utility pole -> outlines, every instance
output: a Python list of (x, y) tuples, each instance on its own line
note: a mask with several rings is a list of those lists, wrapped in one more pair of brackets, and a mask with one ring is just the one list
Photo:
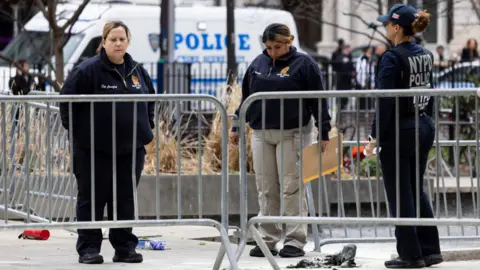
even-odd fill
[(169, 78), (165, 77), (165, 74), (168, 74), (168, 66), (174, 62), (175, 53), (174, 48), (175, 15), (175, 7), (174, 0), (162, 0), (160, 8), (160, 39), (159, 43), (160, 47), (160, 57), (158, 65), (157, 85), (158, 93), (164, 93), (167, 87)]
[(235, 52), (236, 45), (235, 42), (235, 29), (234, 25), (235, 19), (234, 15), (235, 5), (235, 0), (227, 0), (227, 4), (226, 8), (227, 12), (227, 45), (228, 43), (227, 50), (227, 69), (228, 79), (227, 81), (229, 86), (232, 86), (235, 81), (237, 74), (237, 66)]
[(13, 21), (13, 38), (17, 36), (19, 31), (18, 23), (19, 19), (19, 4), (17, 3), (11, 6), (13, 13), (14, 20)]

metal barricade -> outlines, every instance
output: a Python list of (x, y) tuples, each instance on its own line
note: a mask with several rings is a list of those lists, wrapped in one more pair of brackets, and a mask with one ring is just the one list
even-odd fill
[[(28, 103), (13, 103), (5, 104), (5, 113), (0, 112), (5, 123), (5, 131), (9, 131), (7, 136), (2, 136), (2, 140), (6, 145), (6, 151), (0, 160), (8, 165), (2, 171), (5, 175), (3, 188), (0, 188), (2, 195), (1, 201), (6, 203), (0, 206), (6, 217), (8, 212), (12, 213), (14, 217), (24, 219), (30, 214), (33, 221), (38, 222), (61, 221), (73, 221), (75, 217), (75, 195), (76, 189), (75, 182), (68, 173), (69, 167), (67, 150), (68, 148), (67, 133), (61, 126), (58, 115), (58, 108), (32, 102)], [(53, 169), (56, 175), (51, 178), (52, 182), (47, 182), (46, 168)], [(31, 188), (25, 188), (27, 174), (31, 174), (29, 179)], [(52, 191), (48, 193), (51, 184)]]
[[(422, 226), (447, 226), (447, 232), (440, 231), (440, 239), (480, 239), (478, 231), (480, 224), (480, 210), (479, 177), (473, 175), (472, 164), (476, 164), (476, 168), (480, 168), (479, 147), (479, 100), (480, 90), (468, 88), (469, 89), (440, 89), (339, 91), (260, 92), (249, 96), (242, 105), (239, 116), (240, 144), (240, 175), (241, 239), (236, 255), (238, 260), (245, 249), (250, 233), (275, 270), (280, 269), (264, 239), (256, 225), (263, 224), (271, 225), (280, 224), (311, 225), (315, 247), (315, 251), (320, 251), (320, 246), (331, 243), (386, 242), (395, 241), (390, 226), (397, 225)], [(381, 98), (395, 99), (395, 132), (399, 135), (399, 112), (398, 107), (400, 97), (451, 96), (456, 99), (456, 141), (442, 140), (440, 133), (439, 118), (440, 106), (438, 101), (434, 109), (435, 129), (435, 140), (430, 152), (434, 157), (430, 156), (427, 162), (427, 169), (423, 176), (425, 192), (430, 196), (428, 201), (434, 212), (435, 219), (420, 217), (420, 204), (415, 203), (416, 217), (401, 218), (399, 214), (400, 205), (399, 186), (400, 176), (399, 151), (395, 151), (396, 169), (396, 210), (396, 217), (390, 213), (386, 192), (383, 186), (383, 175), (378, 168), (371, 175), (369, 162), (380, 164), (379, 156), (368, 159), (364, 168), (367, 179), (361, 181), (361, 147), (368, 143), (357, 132), (355, 141), (343, 141), (343, 157), (339, 153), (337, 162), (338, 166), (334, 181), (325, 176), (308, 183), (303, 185), (302, 170), (303, 166), (301, 149), (311, 144), (307, 137), (302, 136), (302, 130), (298, 128), (298, 152), (288, 154), (296, 156), (297, 176), (290, 179), (298, 183), (298, 194), (304, 194), (309, 216), (286, 216), (285, 211), (283, 176), (279, 173), (279, 181), (280, 210), (279, 215), (267, 215), (263, 213), (247, 221), (246, 211), (247, 207), (247, 152), (246, 113), (254, 102), (261, 102), (263, 106), (255, 105), (256, 110), (261, 110), (263, 130), (254, 130), (257, 134), (256, 139), (262, 141), (257, 151), (263, 156), (265, 152), (265, 101), (271, 99), (280, 100), (280, 112), (276, 112), (282, 123), (284, 119), (284, 101), (294, 99), (300, 103), (300, 118), (304, 99), (319, 99), (319, 120), (322, 112), (320, 98), (336, 98), (345, 96), (358, 98), (363, 97), (374, 97), (376, 105)], [(448, 203), (445, 184), (446, 180), (445, 173), (450, 174), (441, 154), (441, 148), (454, 146), (455, 156), (456, 203), (457, 213), (456, 218), (448, 218)], [(474, 118), (475, 139), (462, 140), (459, 135), (458, 98), (461, 96), (473, 97), (475, 102)], [(466, 147), (470, 175), (469, 179), (471, 186), (467, 192), (471, 193), (473, 213), (469, 218), (463, 217), (460, 195), (460, 147)], [(419, 164), (419, 112), (416, 106), (415, 115), (415, 138), (411, 143), (415, 150), (416, 164)], [(282, 138), (275, 147), (280, 148), (280, 155), (277, 151), (277, 167), (284, 169), (285, 164), (284, 129), (280, 128)], [(416, 165), (416, 175), (411, 177), (415, 182), (417, 192), (414, 196), (417, 202), (425, 195), (419, 193), (420, 170)], [(343, 196), (347, 193), (354, 196), (351, 200), (355, 205), (355, 213), (349, 213)], [(318, 180), (318, 207), (316, 212), (311, 184)], [(351, 170), (352, 178), (348, 185), (341, 168)], [(262, 175), (256, 175), (258, 189), (264, 186), (264, 171)], [(360, 197), (359, 188), (364, 185), (367, 199), (363, 202)], [(337, 217), (332, 217), (330, 208), (336, 198)], [(368, 202), (368, 215), (362, 214), (361, 203)], [(395, 149), (400, 149), (399, 136), (395, 136)], [(298, 195), (299, 199), (297, 213), (302, 213), (301, 204), (302, 197)], [(476, 148), (474, 161), (470, 156), (472, 147)], [(475, 226), (465, 234), (464, 226)], [(386, 202), (386, 209), (382, 211), (381, 202)], [(361, 230), (364, 225), (374, 226), (366, 230)], [(460, 228), (461, 233), (452, 229), (455, 225)], [(273, 158), (269, 156), (258, 159), (263, 161)], [(377, 140), (381, 140), (377, 123)], [(339, 139), (337, 145), (331, 146), (340, 149), (341, 144)], [(357, 108), (356, 119), (360, 119), (360, 113)], [(320, 158), (318, 174), (322, 171)], [(270, 245), (276, 241), (271, 241), (273, 236), (269, 235)], [(441, 196), (444, 201), (442, 216)], [(373, 174), (377, 183), (371, 183)], [(305, 127), (307, 123), (300, 123), (299, 127)], [(317, 217), (322, 215), (326, 209), (326, 217)], [(375, 122), (379, 123), (378, 111)], [(474, 181), (475, 176), (477, 184), (475, 188)], [(349, 158), (350, 164), (344, 162)]]
[[(228, 234), (228, 170), (222, 169), (220, 195), (221, 222), (203, 217), (202, 172), (202, 138), (199, 134), (196, 142), (186, 147), (181, 143), (183, 136), (180, 125), (175, 126), (174, 132), (170, 125), (158, 122), (161, 103), (172, 102), (176, 104), (176, 114), (180, 113), (180, 103), (185, 102), (211, 103), (217, 107), (219, 120), (218, 135), (220, 142), (218, 161), (221, 168), (228, 168), (228, 122), (226, 109), (218, 99), (209, 95), (92, 95), (86, 96), (62, 95), (0, 96), (0, 113), (2, 121), (0, 127), (1, 140), (0, 144), (1, 152), (0, 162), (1, 172), (1, 202), (0, 209), (4, 210), (2, 229), (63, 229), (67, 230), (82, 229), (190, 225), (214, 227), (219, 231), (222, 244), (215, 262), (214, 269), (219, 269), (226, 252), (231, 269), (238, 269), (234, 251), (230, 244)], [(128, 157), (117, 151), (117, 142), (123, 134), (119, 133), (117, 129), (116, 107), (126, 103), (131, 104), (133, 119), (137, 118), (139, 104), (155, 102), (155, 117), (154, 139), (148, 146), (150, 151), (156, 157), (147, 161), (155, 164), (155, 219), (140, 219), (138, 207), (138, 178), (135, 172), (139, 169), (135, 151), (128, 153)], [(90, 177), (88, 192), (91, 196), (91, 221), (79, 221), (75, 214), (75, 205), (78, 198), (74, 196), (78, 191), (74, 172), (82, 169), (74, 167), (74, 159), (71, 155), (74, 151), (73, 138), (78, 122), (73, 123), (73, 115), (78, 108), (90, 115), (83, 119), (89, 119), (90, 148), (84, 154), (85, 166), (89, 165)], [(183, 218), (182, 209), (182, 187), (184, 147), (189, 151), (197, 147), (199, 166), (195, 180), (198, 180), (198, 218)], [(161, 175), (160, 166), (162, 162), (176, 162), (177, 219), (162, 219), (160, 180)], [(109, 221), (100, 221), (95, 210), (95, 199), (106, 196), (96, 192), (98, 180), (95, 160), (102, 160), (111, 165), (113, 182), (110, 187), (112, 195), (112, 213), (108, 212)], [(97, 150), (95, 127), (99, 127), (94, 121), (100, 116), (94, 113), (100, 102), (102, 107), (111, 106), (112, 123), (101, 123), (101, 125), (110, 125), (111, 134), (100, 134), (104, 136), (111, 136), (111, 154), (105, 156)], [(119, 194), (120, 187), (117, 183), (121, 177), (130, 181), (133, 192), (134, 212), (133, 219), (122, 218), (118, 213), (121, 209)], [(58, 107), (50, 106), (51, 103), (68, 104), (68, 131), (63, 128)], [(162, 144), (175, 144), (176, 149), (172, 156), (173, 160), (161, 160), (160, 153)], [(137, 130), (137, 121), (133, 121), (132, 127), (133, 139), (131, 149), (138, 149), (137, 140), (141, 134)], [(119, 175), (119, 169), (130, 167), (132, 175)], [(25, 220), (26, 223), (8, 223), (11, 216)], [(120, 160), (129, 161), (131, 165), (121, 164)], [(165, 129), (169, 131), (167, 136), (160, 129)]]

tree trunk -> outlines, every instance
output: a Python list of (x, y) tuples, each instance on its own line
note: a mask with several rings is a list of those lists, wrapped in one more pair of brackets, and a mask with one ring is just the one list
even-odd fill
[(64, 61), (63, 46), (65, 34), (64, 33), (61, 29), (57, 29), (59, 30), (54, 31), (54, 39), (55, 67), (56, 70), (55, 75), (55, 81), (57, 82), (57, 86), (55, 87), (54, 85), (55, 91), (59, 92), (64, 82)]

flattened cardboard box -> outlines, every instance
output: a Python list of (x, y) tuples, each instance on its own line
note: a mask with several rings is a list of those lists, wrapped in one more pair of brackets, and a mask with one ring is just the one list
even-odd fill
[[(344, 134), (340, 133), (340, 149), (338, 142), (339, 138), (338, 135), (330, 137), (330, 141), (325, 152), (322, 155), (322, 169), (321, 176), (323, 176), (331, 173), (337, 171), (339, 166), (338, 161), (338, 157), (340, 154), (340, 168), (343, 168), (343, 135)], [(319, 149), (318, 142), (303, 148), (302, 159), (302, 170), (303, 182), (306, 183), (319, 178)]]

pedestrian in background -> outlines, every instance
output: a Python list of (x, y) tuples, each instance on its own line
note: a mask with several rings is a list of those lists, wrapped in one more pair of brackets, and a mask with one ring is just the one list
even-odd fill
[[(36, 85), (33, 76), (25, 72), (18, 68), (17, 67), (16, 74), (14, 77), (10, 79), (9, 84), (11, 90), (14, 96), (15, 95), (28, 95), (28, 93), (36, 87)], [(25, 60), (23, 59), (19, 59), (21, 60), (16, 61), (18, 65), (22, 67), (23, 69), (24, 70), (28, 72), (30, 69), (29, 63)]]
[[(434, 216), (427, 196), (423, 190), (423, 176), (425, 172), (428, 154), (433, 144), (435, 136), (435, 128), (431, 118), (434, 99), (429, 96), (416, 97), (399, 97), (399, 135), (396, 134), (395, 115), (395, 98), (381, 98), (377, 108), (379, 116), (379, 124), (374, 120), (366, 151), (368, 158), (372, 156), (373, 150), (377, 144), (381, 147), (379, 154), (386, 192), (391, 212), (393, 217), (408, 218), (433, 218)], [(425, 11), (418, 12), (413, 6), (401, 4), (395, 4), (386, 15), (378, 17), (378, 21), (384, 23), (389, 40), (394, 44), (393, 48), (383, 54), (378, 68), (377, 89), (399, 89), (432, 88), (433, 60), (433, 54), (412, 41), (412, 36), (425, 30), (430, 21), (430, 14)], [(438, 230), (436, 226), (396, 226), (395, 234), (397, 241), (397, 250), (399, 257), (385, 262), (386, 268), (421, 268), (441, 263), (443, 259), (441, 255)], [(416, 131), (417, 127), (419, 143), (419, 163), (416, 162)], [(399, 158), (399, 190), (397, 190), (397, 165), (397, 150)], [(419, 126), (416, 127), (415, 107), (419, 108)], [(397, 193), (399, 197), (399, 207), (400, 213), (397, 213)], [(416, 203), (420, 204), (420, 213), (416, 212)], [(416, 201), (416, 192), (420, 194), (420, 201)], [(396, 135), (399, 139), (399, 148), (396, 147)], [(376, 134), (376, 125), (379, 125), (379, 134)], [(419, 173), (418, 186), (417, 190), (417, 168)]]
[[(343, 39), (339, 39), (337, 48), (332, 54), (331, 60), (332, 64), (332, 68), (335, 73), (335, 80), (336, 90), (352, 90), (353, 86), (352, 80), (354, 77), (355, 68), (352, 59), (350, 47), (351, 46), (347, 45)], [(348, 105), (350, 99), (348, 98), (340, 98), (340, 108), (345, 110)]]
[[(108, 219), (113, 221), (113, 173), (112, 168), (114, 159), (116, 160), (117, 212), (117, 220), (134, 220), (134, 201), (132, 171), (132, 161), (137, 186), (144, 166), (146, 150), (144, 146), (153, 140), (154, 116), (154, 102), (137, 102), (137, 116), (134, 120), (134, 102), (115, 102), (115, 115), (116, 156), (112, 151), (112, 103), (100, 102), (94, 105), (94, 123), (90, 123), (90, 103), (73, 103), (71, 112), (69, 112), (68, 103), (60, 103), (60, 110), (63, 128), (69, 129), (69, 113), (71, 113), (73, 129), (68, 131), (73, 133), (73, 172), (76, 176), (78, 191), (76, 212), (78, 221), (91, 221), (91, 170), (94, 169), (95, 181), (95, 220), (99, 221), (103, 219), (105, 205), (108, 204)], [(65, 95), (77, 94), (85, 95), (100, 94), (104, 95), (121, 94), (151, 94), (155, 93), (151, 79), (145, 69), (140, 65), (126, 52), (130, 42), (131, 35), (128, 27), (122, 21), (113, 21), (105, 24), (101, 43), (97, 51), (97, 55), (79, 64), (70, 73), (60, 94)], [(109, 232), (109, 239), (115, 250), (114, 262), (138, 263), (143, 261), (143, 257), (135, 251), (139, 239), (132, 232), (132, 228), (111, 228)], [(101, 229), (78, 229), (77, 249), (80, 263), (93, 264), (103, 263), (103, 258), (100, 254), (101, 243), (103, 238)], [(94, 154), (94, 168), (91, 168), (91, 150)], [(90, 127), (94, 127), (94, 137), (90, 138)], [(133, 141), (133, 132), (136, 126), (136, 142)], [(90, 139), (94, 139), (94, 149), (91, 149)]]
[(468, 39), (465, 47), (462, 49), (461, 58), (460, 62), (470, 62), (475, 61), (480, 59), (478, 49), (478, 45), (477, 40), (472, 38), (473, 39)]
[[(280, 115), (280, 100), (266, 100), (266, 111), (262, 113), (262, 101), (256, 101), (248, 108), (246, 119), (253, 131), (251, 143), (260, 210), (259, 216), (280, 216), (280, 196), (284, 197), (284, 216), (307, 216), (307, 206), (304, 188), (299, 186), (299, 153), (304, 145), (311, 145), (313, 124), (311, 118), (315, 117), (315, 125), (322, 128), (322, 133), (318, 135), (324, 150), (329, 140), (328, 133), (331, 129), (327, 103), (326, 99), (322, 99), (322, 112), (319, 120), (319, 112), (318, 99), (303, 99), (303, 108), (302, 119), (299, 117), (299, 99), (284, 99), (284, 114), (283, 131), (281, 130)], [(268, 26), (264, 31), (262, 41), (266, 47), (262, 54), (256, 57), (247, 70), (244, 77), (242, 87), (242, 103), (249, 96), (257, 92), (272, 91), (299, 91), (303, 90), (322, 91), (324, 87), (320, 70), (317, 63), (309, 56), (300, 52), (291, 44), (294, 38), (286, 25), (275, 23)], [(276, 246), (282, 236), (282, 229), (276, 224), (260, 224), (260, 228), (269, 249), (274, 256), (278, 254), (283, 257), (295, 257), (304, 256), (304, 247), (307, 241), (307, 225), (299, 224), (287, 224), (286, 235), (283, 248), (278, 253)], [(263, 253), (258, 245), (250, 251), (250, 256), (263, 257)], [(232, 138), (234, 144), (238, 143), (237, 125), (234, 123)], [(280, 175), (283, 175), (283, 191), (280, 190)], [(265, 130), (262, 130), (262, 119), (265, 115)], [(283, 133), (283, 153), (281, 152), (282, 146), (282, 131)], [(240, 108), (236, 112), (238, 117)], [(281, 162), (283, 154), (283, 168)]]

